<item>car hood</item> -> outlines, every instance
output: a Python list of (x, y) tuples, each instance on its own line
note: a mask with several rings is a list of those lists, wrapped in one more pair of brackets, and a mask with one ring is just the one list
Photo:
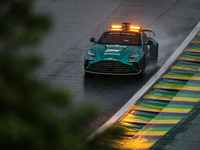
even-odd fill
[(95, 57), (96, 55), (97, 59), (102, 60), (122, 60), (127, 58), (127, 59), (133, 54), (137, 52), (142, 48), (140, 46), (124, 45), (112, 45), (100, 44), (96, 44), (92, 46), (91, 49), (95, 54)]

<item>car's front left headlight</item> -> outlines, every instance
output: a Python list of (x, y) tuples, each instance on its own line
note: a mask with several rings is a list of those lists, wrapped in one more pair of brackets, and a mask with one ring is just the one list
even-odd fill
[(129, 57), (129, 61), (133, 61), (138, 58), (139, 54), (137, 53), (134, 54)]
[(88, 52), (88, 57), (92, 59), (94, 59), (95, 56), (94, 51), (93, 53), (90, 49)]

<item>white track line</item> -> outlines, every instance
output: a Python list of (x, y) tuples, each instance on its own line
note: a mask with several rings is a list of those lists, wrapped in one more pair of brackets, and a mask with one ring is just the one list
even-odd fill
[(91, 140), (96, 136), (103, 132), (104, 131), (108, 128), (120, 118), (126, 111), (142, 97), (155, 83), (155, 82), (161, 78), (161, 76), (165, 73), (178, 57), (185, 49), (195, 36), (196, 36), (200, 29), (200, 20), (197, 25), (195, 27), (187, 37), (181, 44), (174, 52), (170, 57), (165, 63), (150, 80), (134, 95), (122, 108), (105, 123), (98, 129), (92, 134), (87, 138), (87, 140)]

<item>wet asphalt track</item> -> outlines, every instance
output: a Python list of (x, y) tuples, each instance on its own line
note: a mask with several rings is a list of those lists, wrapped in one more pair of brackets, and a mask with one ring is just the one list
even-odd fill
[[(39, 76), (44, 79), (49, 81), (55, 86), (62, 86), (70, 88), (73, 92), (75, 97), (74, 101), (80, 104), (88, 102), (93, 102), (99, 105), (100, 111), (99, 117), (92, 124), (91, 128), (88, 132), (92, 132), (100, 126), (112, 116), (116, 112), (142, 87), (162, 65), (190, 32), (200, 19), (200, 0), (170, 0), (166, 1), (158, 0), (77, 0), (37, 0), (36, 9), (39, 12), (47, 12), (51, 13), (54, 19), (54, 25), (51, 32), (46, 37), (44, 41), (38, 46), (38, 52), (45, 57), (46, 63), (39, 71)], [(158, 63), (147, 67), (147, 72), (145, 77), (139, 79), (138, 77), (130, 76), (85, 76), (83, 70), (83, 59), (84, 51), (92, 45), (89, 41), (90, 37), (94, 37), (98, 38), (111, 24), (116, 23), (120, 24), (122, 22), (130, 22), (143, 27), (152, 28), (156, 34), (155, 38), (159, 43), (159, 59)]]

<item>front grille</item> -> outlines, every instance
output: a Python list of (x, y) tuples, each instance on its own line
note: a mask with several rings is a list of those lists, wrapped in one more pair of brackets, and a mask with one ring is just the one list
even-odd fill
[(92, 64), (91, 67), (96, 70), (105, 71), (130, 71), (131, 69), (131, 67), (130, 66), (117, 61), (99, 61), (99, 62)]

